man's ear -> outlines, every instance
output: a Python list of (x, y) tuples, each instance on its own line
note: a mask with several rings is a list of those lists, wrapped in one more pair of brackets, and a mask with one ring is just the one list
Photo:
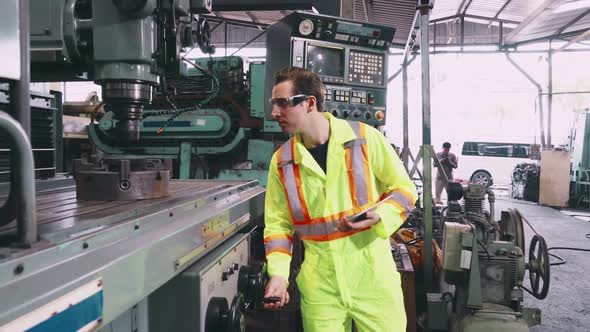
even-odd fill
[(311, 112), (314, 108), (316, 112), (317, 110), (317, 99), (315, 96), (311, 95), (308, 98), (308, 109), (307, 111), (308, 113)]

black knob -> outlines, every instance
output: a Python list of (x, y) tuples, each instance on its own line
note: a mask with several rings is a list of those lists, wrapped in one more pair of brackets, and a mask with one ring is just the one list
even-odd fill
[(358, 118), (361, 117), (362, 113), (358, 110), (354, 110), (356, 111), (353, 111), (352, 115), (354, 118)]
[(336, 117), (339, 117), (340, 116), (340, 112), (337, 110), (335, 109), (331, 111), (332, 115)]
[(234, 274), (234, 270), (231, 268), (227, 268), (225, 272), (222, 273), (222, 280), (225, 281), (229, 279), (230, 275), (232, 275)]
[(240, 267), (238, 263), (233, 263), (232, 265), (232, 269), (235, 271), (237, 271), (239, 268)]
[(342, 114), (343, 119), (344, 118), (348, 118), (350, 115), (350, 111), (346, 110), (344, 110)]
[(372, 116), (370, 112), (367, 111), (365, 114), (365, 116), (366, 120), (370, 120)]

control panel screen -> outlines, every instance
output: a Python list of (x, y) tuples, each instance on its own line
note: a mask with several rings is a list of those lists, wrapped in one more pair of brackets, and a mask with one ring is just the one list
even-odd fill
[(345, 72), (345, 51), (343, 48), (308, 45), (307, 50), (307, 69), (311, 70), (319, 75), (344, 78)]
[(356, 83), (376, 85), (381, 85), (384, 83), (385, 63), (385, 58), (383, 54), (354, 50), (350, 50), (349, 75), (348, 81), (351, 83)]

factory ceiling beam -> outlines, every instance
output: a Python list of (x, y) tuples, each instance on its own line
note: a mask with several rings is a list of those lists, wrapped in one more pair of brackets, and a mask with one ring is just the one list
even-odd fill
[(261, 23), (257, 23), (250, 21), (245, 21), (226, 18), (217, 16), (203, 15), (208, 20), (212, 22), (224, 22), (228, 24), (238, 26), (257, 29), (261, 27), (265, 30), (269, 25), (270, 24)]
[(212, 7), (213, 11), (221, 12), (226, 11), (237, 11), (241, 12), (248, 11), (270, 11), (303, 10), (309, 10), (318, 12), (322, 14), (336, 16), (341, 16), (341, 11), (344, 2), (351, 1), (349, 0), (214, 0)]
[(499, 16), (507, 7), (512, 1), (513, 0), (507, 0), (504, 4), (498, 11), (495, 15), (494, 14), (493, 20), (497, 20)]
[[(507, 7), (512, 1), (513, 0), (507, 0), (504, 4), (496, 13), (493, 18), (492, 18), (488, 24), (488, 28), (495, 22), (498, 20), (499, 16)], [(502, 40), (499, 41), (502, 42)]]
[(536, 22), (536, 20), (543, 12), (546, 8), (552, 4), (556, 0), (546, 0), (536, 9), (521, 23), (506, 36), (505, 40), (505, 44), (513, 44), (515, 39), (519, 34), (521, 32), (528, 26), (534, 22)]
[(572, 20), (559, 29), (555, 34), (556, 36), (560, 35), (566, 30), (570, 27), (577, 23), (579, 21), (590, 13), (590, 9), (588, 9), (581, 14), (577, 16)]
[(260, 23), (256, 17), (249, 11), (245, 11), (245, 13), (252, 21), (252, 22), (256, 24), (259, 30), (263, 30), (263, 28), (260, 24)]
[(587, 30), (587, 31), (577, 36), (571, 40), (569, 41), (564, 45), (554, 51), (554, 53), (561, 52), (568, 48), (570, 46), (581, 41), (590, 36), (590, 30)]

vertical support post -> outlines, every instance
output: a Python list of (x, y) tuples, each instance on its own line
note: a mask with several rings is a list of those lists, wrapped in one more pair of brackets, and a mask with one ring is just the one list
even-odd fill
[(464, 15), (461, 15), (460, 24), (460, 28), (461, 32), (460, 39), (461, 49), (462, 51), (465, 43), (465, 19)]
[(62, 93), (58, 91), (50, 91), (54, 98), (53, 102), (56, 110), (55, 117), (54, 125), (55, 155), (56, 173), (64, 173), (63, 138), (63, 104)]
[(403, 140), (402, 157), (404, 166), (407, 172), (409, 170), (408, 166), (409, 158), (409, 135), (408, 112), (408, 76), (407, 69), (408, 65), (407, 56), (407, 51), (402, 64), (402, 85), (403, 93), (402, 91), (403, 107)]
[(31, 136), (31, 132), (30, 92), (30, 54), (29, 47), (30, 43), (29, 26), (29, 0), (19, 0), (19, 24), (20, 54), (21, 58), (20, 67), (21, 75), (20, 80), (14, 82), (10, 84), (11, 106), (11, 114), (20, 124), (30, 140)]
[(190, 142), (182, 142), (181, 144), (179, 160), (180, 160), (179, 171), (179, 179), (190, 179), (191, 158), (191, 154), (192, 146)]
[(423, 127), (423, 147), (422, 145), (424, 175), (423, 186), (424, 190), (423, 195), (424, 221), (425, 226), (424, 237), (424, 255), (425, 259), (424, 278), (424, 282), (427, 293), (432, 290), (433, 273), (432, 254), (432, 164), (431, 154), (433, 150), (431, 146), (430, 82), (429, 41), (429, 15), (431, 8), (430, 0), (419, 0), (420, 20), (420, 47), (422, 79), (422, 105)]
[(548, 61), (548, 99), (547, 122), (547, 147), (550, 149), (552, 146), (552, 117), (553, 95), (553, 85), (552, 64), (553, 51), (551, 50), (552, 44), (551, 39), (549, 42)]
[(227, 21), (225, 21), (224, 26), (224, 40), (225, 56), (227, 57), (228, 46), (227, 42), (228, 34), (228, 26)]
[(506, 53), (506, 57), (509, 62), (521, 73), (537, 88), (538, 93), (535, 99), (535, 114), (537, 110), (537, 99), (540, 107), (538, 108), (539, 114), (539, 125), (540, 131), (541, 147), (544, 148), (545, 146), (545, 141), (544, 118), (543, 103), (542, 96), (543, 94), (541, 84), (535, 81), (533, 77), (528, 73), (520, 66), (510, 57), (510, 53)]

